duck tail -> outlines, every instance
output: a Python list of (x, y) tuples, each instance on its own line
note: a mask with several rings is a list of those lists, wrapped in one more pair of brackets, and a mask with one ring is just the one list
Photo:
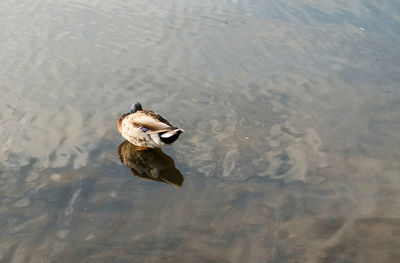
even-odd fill
[(170, 144), (177, 140), (180, 134), (185, 132), (183, 131), (185, 130), (178, 128), (175, 129), (167, 132), (165, 132), (160, 134), (160, 137), (161, 141), (167, 144)]
[(174, 135), (182, 133), (184, 133), (184, 130), (179, 128), (177, 128), (175, 129), (161, 134), (160, 137), (165, 138), (169, 138)]

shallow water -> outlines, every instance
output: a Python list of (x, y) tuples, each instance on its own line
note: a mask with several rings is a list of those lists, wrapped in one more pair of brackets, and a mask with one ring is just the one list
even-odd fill
[[(395, 1), (244, 1), (105, 1), (61, 0), (15, 1), (7, 0), (0, 3), (0, 145), (0, 262), (400, 262), (400, 88), (400, 5)], [(116, 123), (122, 113), (127, 112), (132, 101), (141, 101), (144, 107), (161, 113), (173, 124), (184, 129), (185, 133), (174, 146), (148, 153), (135, 152), (117, 132)]]

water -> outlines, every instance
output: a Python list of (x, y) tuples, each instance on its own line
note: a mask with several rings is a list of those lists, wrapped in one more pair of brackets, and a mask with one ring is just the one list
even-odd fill
[[(0, 262), (400, 262), (400, 228), (400, 89), (400, 6), (397, 1), (239, 1), (106, 1), (60, 0), (18, 1), (4, 0), (0, 5), (0, 214)], [(186, 131), (175, 145), (156, 152), (138, 153), (125, 143), (116, 128), (117, 121), (133, 101), (140, 101), (144, 107), (162, 113), (170, 122)]]

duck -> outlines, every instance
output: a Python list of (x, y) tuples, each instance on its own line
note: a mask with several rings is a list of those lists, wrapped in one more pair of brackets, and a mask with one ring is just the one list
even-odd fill
[(137, 150), (145, 150), (149, 148), (159, 148), (173, 144), (184, 131), (183, 129), (175, 127), (171, 124), (162, 116), (154, 111), (144, 110), (142, 106), (138, 101), (132, 104), (129, 112), (122, 115), (118, 122), (118, 131), (124, 138), (137, 147)]

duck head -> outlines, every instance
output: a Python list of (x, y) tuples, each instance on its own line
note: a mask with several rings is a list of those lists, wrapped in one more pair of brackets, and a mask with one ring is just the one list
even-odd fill
[(131, 114), (137, 112), (139, 109), (139, 111), (143, 110), (142, 105), (138, 102), (136, 102), (132, 104), (130, 110), (130, 112)]

